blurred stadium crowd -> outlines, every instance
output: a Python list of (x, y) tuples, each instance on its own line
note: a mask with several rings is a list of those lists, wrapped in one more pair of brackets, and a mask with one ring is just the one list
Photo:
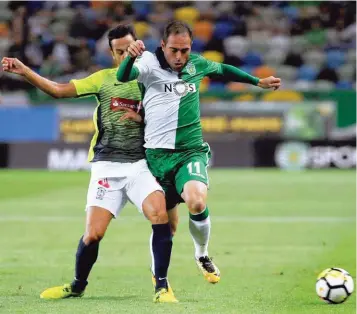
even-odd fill
[[(228, 2), (198, 1), (194, 2), (156, 1), (44, 1), (0, 1), (0, 55), (18, 58), (46, 77), (54, 79), (59, 82), (87, 75), (99, 69), (113, 66), (106, 36), (108, 30), (119, 23), (128, 22), (134, 24), (139, 38), (144, 40), (147, 49), (153, 51), (160, 43), (160, 37), (163, 27), (167, 21), (174, 18), (183, 20), (190, 24), (194, 31), (193, 51), (201, 54), (209, 59), (234, 65), (258, 77), (274, 75), (283, 78), (283, 88), (292, 88), (296, 90), (323, 89), (355, 89), (356, 75), (356, 2), (324, 1), (304, 2), (300, 1)], [(227, 82), (221, 78), (206, 79), (201, 90), (228, 90), (237, 91), (251, 87), (242, 84)], [(27, 89), (31, 86), (12, 75), (2, 73), (0, 77), (1, 90)]]

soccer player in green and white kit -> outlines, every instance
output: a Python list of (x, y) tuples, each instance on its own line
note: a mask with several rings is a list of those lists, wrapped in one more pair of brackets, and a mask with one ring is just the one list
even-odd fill
[[(143, 144), (144, 127), (142, 123), (141, 91), (137, 82), (123, 83), (117, 81), (116, 76), (117, 68), (101, 70), (83, 79), (73, 80), (65, 84), (59, 84), (42, 77), (34, 72), (17, 59), (13, 58), (3, 58), (2, 63), (3, 70), (9, 72), (21, 75), (36, 87), (56, 98), (76, 97), (90, 95), (95, 95), (99, 104), (94, 113), (95, 133), (89, 151), (89, 159), (92, 163), (91, 170), (91, 177), (88, 189), (86, 211), (87, 211), (86, 230), (79, 243), (76, 255), (75, 277), (71, 284), (46, 289), (40, 296), (45, 299), (59, 299), (82, 296), (87, 285), (88, 276), (98, 256), (99, 242), (103, 237), (112, 218), (118, 216), (129, 199), (152, 223), (152, 238), (151, 245), (156, 277), (156, 282), (154, 302), (176, 303), (177, 301), (167, 281), (167, 273), (170, 260), (172, 245), (172, 237), (162, 189), (150, 172), (147, 166)], [(108, 33), (109, 44), (117, 67), (127, 55), (127, 48), (136, 38), (133, 28), (128, 25), (120, 25)]]
[(165, 28), (161, 46), (153, 53), (145, 51), (144, 43), (139, 40), (132, 43), (128, 49), (129, 55), (121, 64), (118, 71), (118, 80), (124, 82), (136, 79), (144, 85), (145, 91), (143, 102), (145, 113), (145, 139), (146, 155), (149, 167), (165, 191), (167, 210), (173, 209), (178, 203), (185, 202), (190, 212), (189, 227), (195, 246), (195, 260), (207, 280), (212, 283), (217, 283), (220, 279), (220, 273), (217, 267), (208, 256), (208, 246), (211, 222), (206, 202), (208, 182), (207, 168), (210, 155), (209, 145), (203, 141), (200, 119), (199, 96), (199, 86), (203, 78), (210, 75), (223, 75), (234, 81), (242, 82), (258, 86), (262, 88), (278, 88), (280, 84), (280, 78), (271, 77), (260, 79), (229, 65), (210, 61), (197, 54), (191, 54), (192, 39), (192, 31), (188, 25), (180, 21), (172, 21)]

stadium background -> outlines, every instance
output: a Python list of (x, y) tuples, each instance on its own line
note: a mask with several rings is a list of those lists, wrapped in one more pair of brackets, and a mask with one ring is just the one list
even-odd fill
[[(224, 275), (221, 286), (205, 288), (191, 260), (192, 246), (187, 227), (186, 209), (181, 210), (182, 225), (175, 239), (171, 277), (182, 305), (172, 312), (236, 313), (237, 306), (245, 313), (354, 313), (356, 305), (350, 300), (341, 307), (332, 309), (321, 306), (314, 293), (314, 276), (321, 270), (332, 265), (347, 268), (355, 278), (355, 178), (351, 168), (355, 168), (356, 104), (356, 2), (298, 1), (231, 2), (69, 1), (0, 1), (0, 56), (17, 57), (40, 74), (57, 82), (83, 77), (113, 64), (106, 37), (107, 30), (121, 22), (133, 23), (139, 36), (151, 52), (158, 46), (162, 28), (168, 19), (177, 18), (188, 22), (194, 29), (193, 51), (209, 59), (234, 65), (258, 77), (273, 75), (282, 78), (282, 88), (277, 91), (262, 91), (256, 87), (219, 79), (207, 79), (201, 84), (202, 124), (205, 138), (212, 148), (210, 205), (213, 223), (211, 251)], [(119, 301), (127, 313), (148, 313), (154, 310), (149, 303), (150, 289), (146, 264), (149, 226), (130, 205), (118, 224), (113, 224), (102, 247), (101, 258), (92, 275), (94, 282), (82, 303), (42, 305), (37, 297), (42, 288), (71, 279), (74, 250), (83, 228), (83, 209), (89, 174), (86, 160), (89, 141), (94, 130), (91, 117), (96, 101), (91, 98), (63, 100), (49, 97), (17, 76), (0, 71), (0, 169), (0, 220), (2, 233), (0, 244), (4, 249), (0, 259), (0, 312), (61, 313), (71, 309), (78, 313), (96, 312), (111, 313)], [(290, 170), (312, 168), (307, 171), (279, 171), (277, 167)]]
[[(262, 91), (256, 87), (220, 79), (207, 79), (200, 85), (202, 104), (202, 124), (206, 138), (210, 142), (214, 155), (211, 166), (224, 167), (245, 166), (275, 166), (274, 156), (267, 156), (265, 161), (260, 158), (262, 149), (271, 155), (279, 143), (255, 140), (268, 138), (311, 141), (322, 140), (326, 142), (311, 142), (316, 147), (310, 155), (321, 155), (320, 159), (354, 159), (348, 142), (338, 143), (333, 140), (353, 140), (355, 136), (356, 97), (355, 2), (296, 1), (256, 2), (163, 2), (137, 1), (127, 2), (109, 1), (13, 2), (1, 1), (0, 6), (0, 55), (19, 58), (40, 74), (57, 82), (66, 82), (73, 78), (82, 78), (102, 68), (113, 66), (106, 36), (108, 29), (122, 22), (133, 23), (139, 38), (143, 39), (148, 50), (152, 51), (160, 44), (160, 35), (165, 22), (173, 18), (182, 19), (189, 23), (194, 31), (193, 51), (209, 59), (234, 65), (258, 77), (274, 75), (282, 78), (282, 88), (277, 92)], [(2, 72), (0, 78), (0, 120), (1, 124), (0, 139), (3, 143), (22, 143), (18, 145), (2, 145), (1, 165), (13, 168), (88, 168), (85, 158), (85, 152), (94, 129), (91, 119), (95, 101), (89, 98), (77, 100), (55, 100), (34, 88), (17, 76)], [(309, 148), (305, 146), (288, 146), (288, 151), (283, 147), (283, 155), (298, 166)], [(22, 142), (40, 142), (32, 152), (33, 156), (23, 155), (27, 148)], [(327, 149), (328, 143), (334, 147), (343, 146), (343, 149)], [(332, 160), (321, 166), (328, 167), (336, 163)], [(78, 160), (77, 165), (67, 161)]]

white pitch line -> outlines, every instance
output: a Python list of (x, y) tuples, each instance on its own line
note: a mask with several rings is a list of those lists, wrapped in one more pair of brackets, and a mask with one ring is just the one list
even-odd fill
[[(303, 216), (264, 216), (217, 216), (211, 215), (212, 223), (217, 222), (227, 223), (234, 222), (259, 223), (356, 223), (356, 217), (351, 216), (349, 217), (337, 217), (327, 216), (323, 217)], [(85, 215), (81, 216), (9, 216), (0, 216), (0, 223), (5, 222), (56, 222), (77, 222), (85, 220)], [(128, 217), (119, 217), (117, 220), (121, 222), (137, 222), (147, 220), (141, 216), (130, 216)], [(180, 221), (187, 221), (189, 217), (181, 217)]]

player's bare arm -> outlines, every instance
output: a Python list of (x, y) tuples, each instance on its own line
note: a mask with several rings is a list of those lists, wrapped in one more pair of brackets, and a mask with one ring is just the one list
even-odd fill
[(129, 45), (128, 49), (128, 53), (131, 58), (135, 58), (142, 55), (142, 54), (145, 50), (145, 46), (142, 40), (136, 40)]
[(12, 58), (4, 57), (1, 62), (3, 71), (16, 74), (22, 76), (30, 83), (44, 92), (55, 98), (65, 98), (76, 97), (77, 95), (76, 89), (73, 83), (67, 83), (61, 84), (47, 79), (41, 76), (33, 71), (27, 66), (18, 59), (16, 58)]
[(259, 81), (257, 86), (258, 86), (264, 89), (274, 88), (275, 90), (279, 88), (281, 85), (281, 79), (273, 76), (269, 76), (269, 77), (261, 79)]

